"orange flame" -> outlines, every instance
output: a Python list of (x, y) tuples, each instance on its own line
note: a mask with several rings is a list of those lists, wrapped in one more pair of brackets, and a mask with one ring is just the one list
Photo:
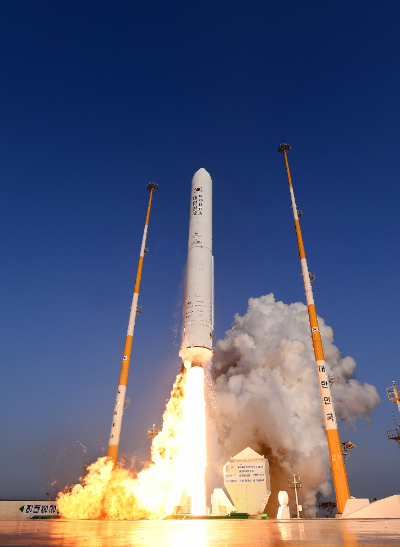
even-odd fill
[(178, 505), (183, 489), (186, 488), (192, 499), (192, 514), (204, 514), (206, 509), (204, 476), (206, 463), (204, 380), (204, 369), (198, 366), (187, 369), (185, 373), (178, 375), (164, 413), (162, 429), (152, 442), (152, 463), (135, 477), (131, 472), (122, 468), (114, 468), (112, 463), (105, 458), (100, 458), (88, 468), (88, 473), (84, 480), (84, 487), (79, 494), (58, 493), (58, 509), (62, 517), (74, 519), (123, 519), (127, 520), (148, 519), (161, 519), (173, 512), (174, 506)]

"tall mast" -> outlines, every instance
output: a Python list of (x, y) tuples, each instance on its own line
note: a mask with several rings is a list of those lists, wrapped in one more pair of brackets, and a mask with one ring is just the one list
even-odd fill
[(147, 189), (150, 193), (144, 230), (141, 247), (132, 302), (126, 338), (116, 399), (107, 454), (107, 459), (113, 461), (115, 466), (117, 459), (122, 420), (130, 360), (133, 336), (136, 316), (141, 311), (137, 308), (144, 256), (148, 250), (145, 248), (147, 235), (152, 198), (154, 190), (158, 189), (158, 185), (153, 181), (147, 184)]
[(301, 231), (298, 213), (295, 200), (287, 156), (287, 152), (291, 150), (290, 145), (283, 141), (277, 151), (284, 154), (295, 225), (299, 252), (307, 304), (318, 378), (326, 432), (327, 436), (333, 478), (336, 496), (338, 512), (343, 513), (346, 502), (350, 497), (350, 495), (345, 466), (331, 391), (329, 379), (327, 372), (322, 343), (314, 301)]

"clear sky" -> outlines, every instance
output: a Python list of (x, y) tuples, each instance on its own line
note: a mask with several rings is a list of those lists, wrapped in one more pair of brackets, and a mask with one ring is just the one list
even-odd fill
[(1, 380), (0, 498), (36, 498), (77, 480), (85, 460), (94, 461), (107, 445), (148, 198), (146, 184), (153, 179), (160, 185), (154, 197), (139, 304), (144, 309), (137, 320), (127, 393), (132, 402), (123, 419), (120, 455), (147, 457), (147, 428), (161, 423), (161, 416), (178, 370), (183, 274), (186, 259), (191, 176), (202, 166), (211, 174), (214, 186), (215, 338), (222, 338), (236, 314), (246, 312), (248, 298), (272, 293), (286, 304), (305, 300), (283, 156), (276, 151), (282, 139), (292, 144), (289, 159), (309, 266), (316, 275), (313, 287), (317, 311), (334, 330), (336, 346), (357, 361), (356, 379), (375, 385), (382, 399), (370, 426), (358, 421), (357, 431), (341, 429), (341, 438), (357, 444), (348, 461), (350, 490), (355, 497), (382, 497), (400, 493), (398, 473), (400, 454), (394, 441), (387, 441), (386, 431), (394, 426), (385, 390), (394, 379), (400, 385), (399, 358), (399, 170), (400, 116), (399, 27), (400, 5), (397, 0), (305, 1), (160, 1), (17, 0), (3, 3), (0, 12), (0, 112)]

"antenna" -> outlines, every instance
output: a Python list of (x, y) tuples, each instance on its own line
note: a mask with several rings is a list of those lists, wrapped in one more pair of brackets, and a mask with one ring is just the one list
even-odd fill
[(389, 401), (389, 402), (397, 404), (399, 410), (400, 412), (400, 398), (398, 389), (396, 385), (395, 386), (395, 381), (392, 381), (392, 386), (386, 389)]
[(300, 516), (300, 511), (302, 511), (302, 507), (298, 502), (298, 490), (302, 488), (300, 475), (293, 474), (293, 479), (288, 479), (289, 487), (293, 490), (295, 491), (296, 503), (297, 517), (299, 520)]
[(149, 429), (148, 428), (147, 438), (148, 438), (152, 440), (157, 436), (160, 430), (155, 427), (155, 424), (153, 424), (153, 427)]
[[(392, 386), (386, 389), (388, 397), (389, 402), (397, 405), (400, 412), (400, 398), (398, 389), (396, 385), (395, 386), (395, 381), (392, 381)], [(387, 431), (387, 436), (389, 440), (394, 440), (398, 443), (399, 451), (400, 449), (400, 427), (397, 421), (392, 407), (391, 406), (392, 415), (395, 423), (396, 429)]]
[(152, 443), (154, 439), (157, 436), (160, 431), (160, 430), (155, 427), (155, 424), (153, 424), (153, 427), (149, 429), (148, 428), (147, 438), (151, 439)]

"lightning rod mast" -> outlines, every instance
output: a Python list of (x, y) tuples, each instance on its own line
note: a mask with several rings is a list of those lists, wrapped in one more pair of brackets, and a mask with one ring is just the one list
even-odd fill
[(329, 378), (327, 372), (322, 343), (311, 285), (310, 274), (308, 269), (303, 241), (300, 226), (298, 211), (296, 205), (287, 156), (287, 152), (291, 150), (290, 144), (283, 142), (278, 148), (278, 152), (284, 154), (295, 225), (305, 291), (316, 364), (322, 405), (331, 463), (332, 472), (336, 496), (338, 512), (343, 513), (344, 508), (350, 495), (347, 477), (337, 423), (330, 386)]
[[(400, 412), (400, 397), (398, 388), (395, 383), (395, 381), (392, 381), (392, 386), (386, 389), (389, 401), (391, 403), (397, 404), (399, 410)], [(392, 407), (392, 413), (393, 417), (396, 427), (397, 428), (393, 430), (387, 431), (387, 435), (389, 440), (395, 440), (398, 444), (400, 450), (400, 426), (397, 421)]]
[(299, 504), (298, 497), (298, 490), (302, 488), (300, 475), (293, 474), (293, 479), (288, 479), (289, 487), (293, 490), (295, 491), (296, 504), (297, 518), (300, 519), (300, 513), (302, 510), (302, 505)]
[(138, 306), (138, 301), (144, 255), (149, 251), (145, 248), (148, 228), (151, 205), (154, 190), (158, 189), (158, 185), (153, 181), (148, 183), (146, 188), (150, 193), (145, 224), (136, 277), (134, 290), (123, 356), (122, 360), (120, 376), (113, 416), (112, 424), (107, 455), (107, 459), (112, 461), (116, 466), (117, 460), (123, 412), (125, 404), (125, 398), (133, 337), (136, 315), (142, 311)]

